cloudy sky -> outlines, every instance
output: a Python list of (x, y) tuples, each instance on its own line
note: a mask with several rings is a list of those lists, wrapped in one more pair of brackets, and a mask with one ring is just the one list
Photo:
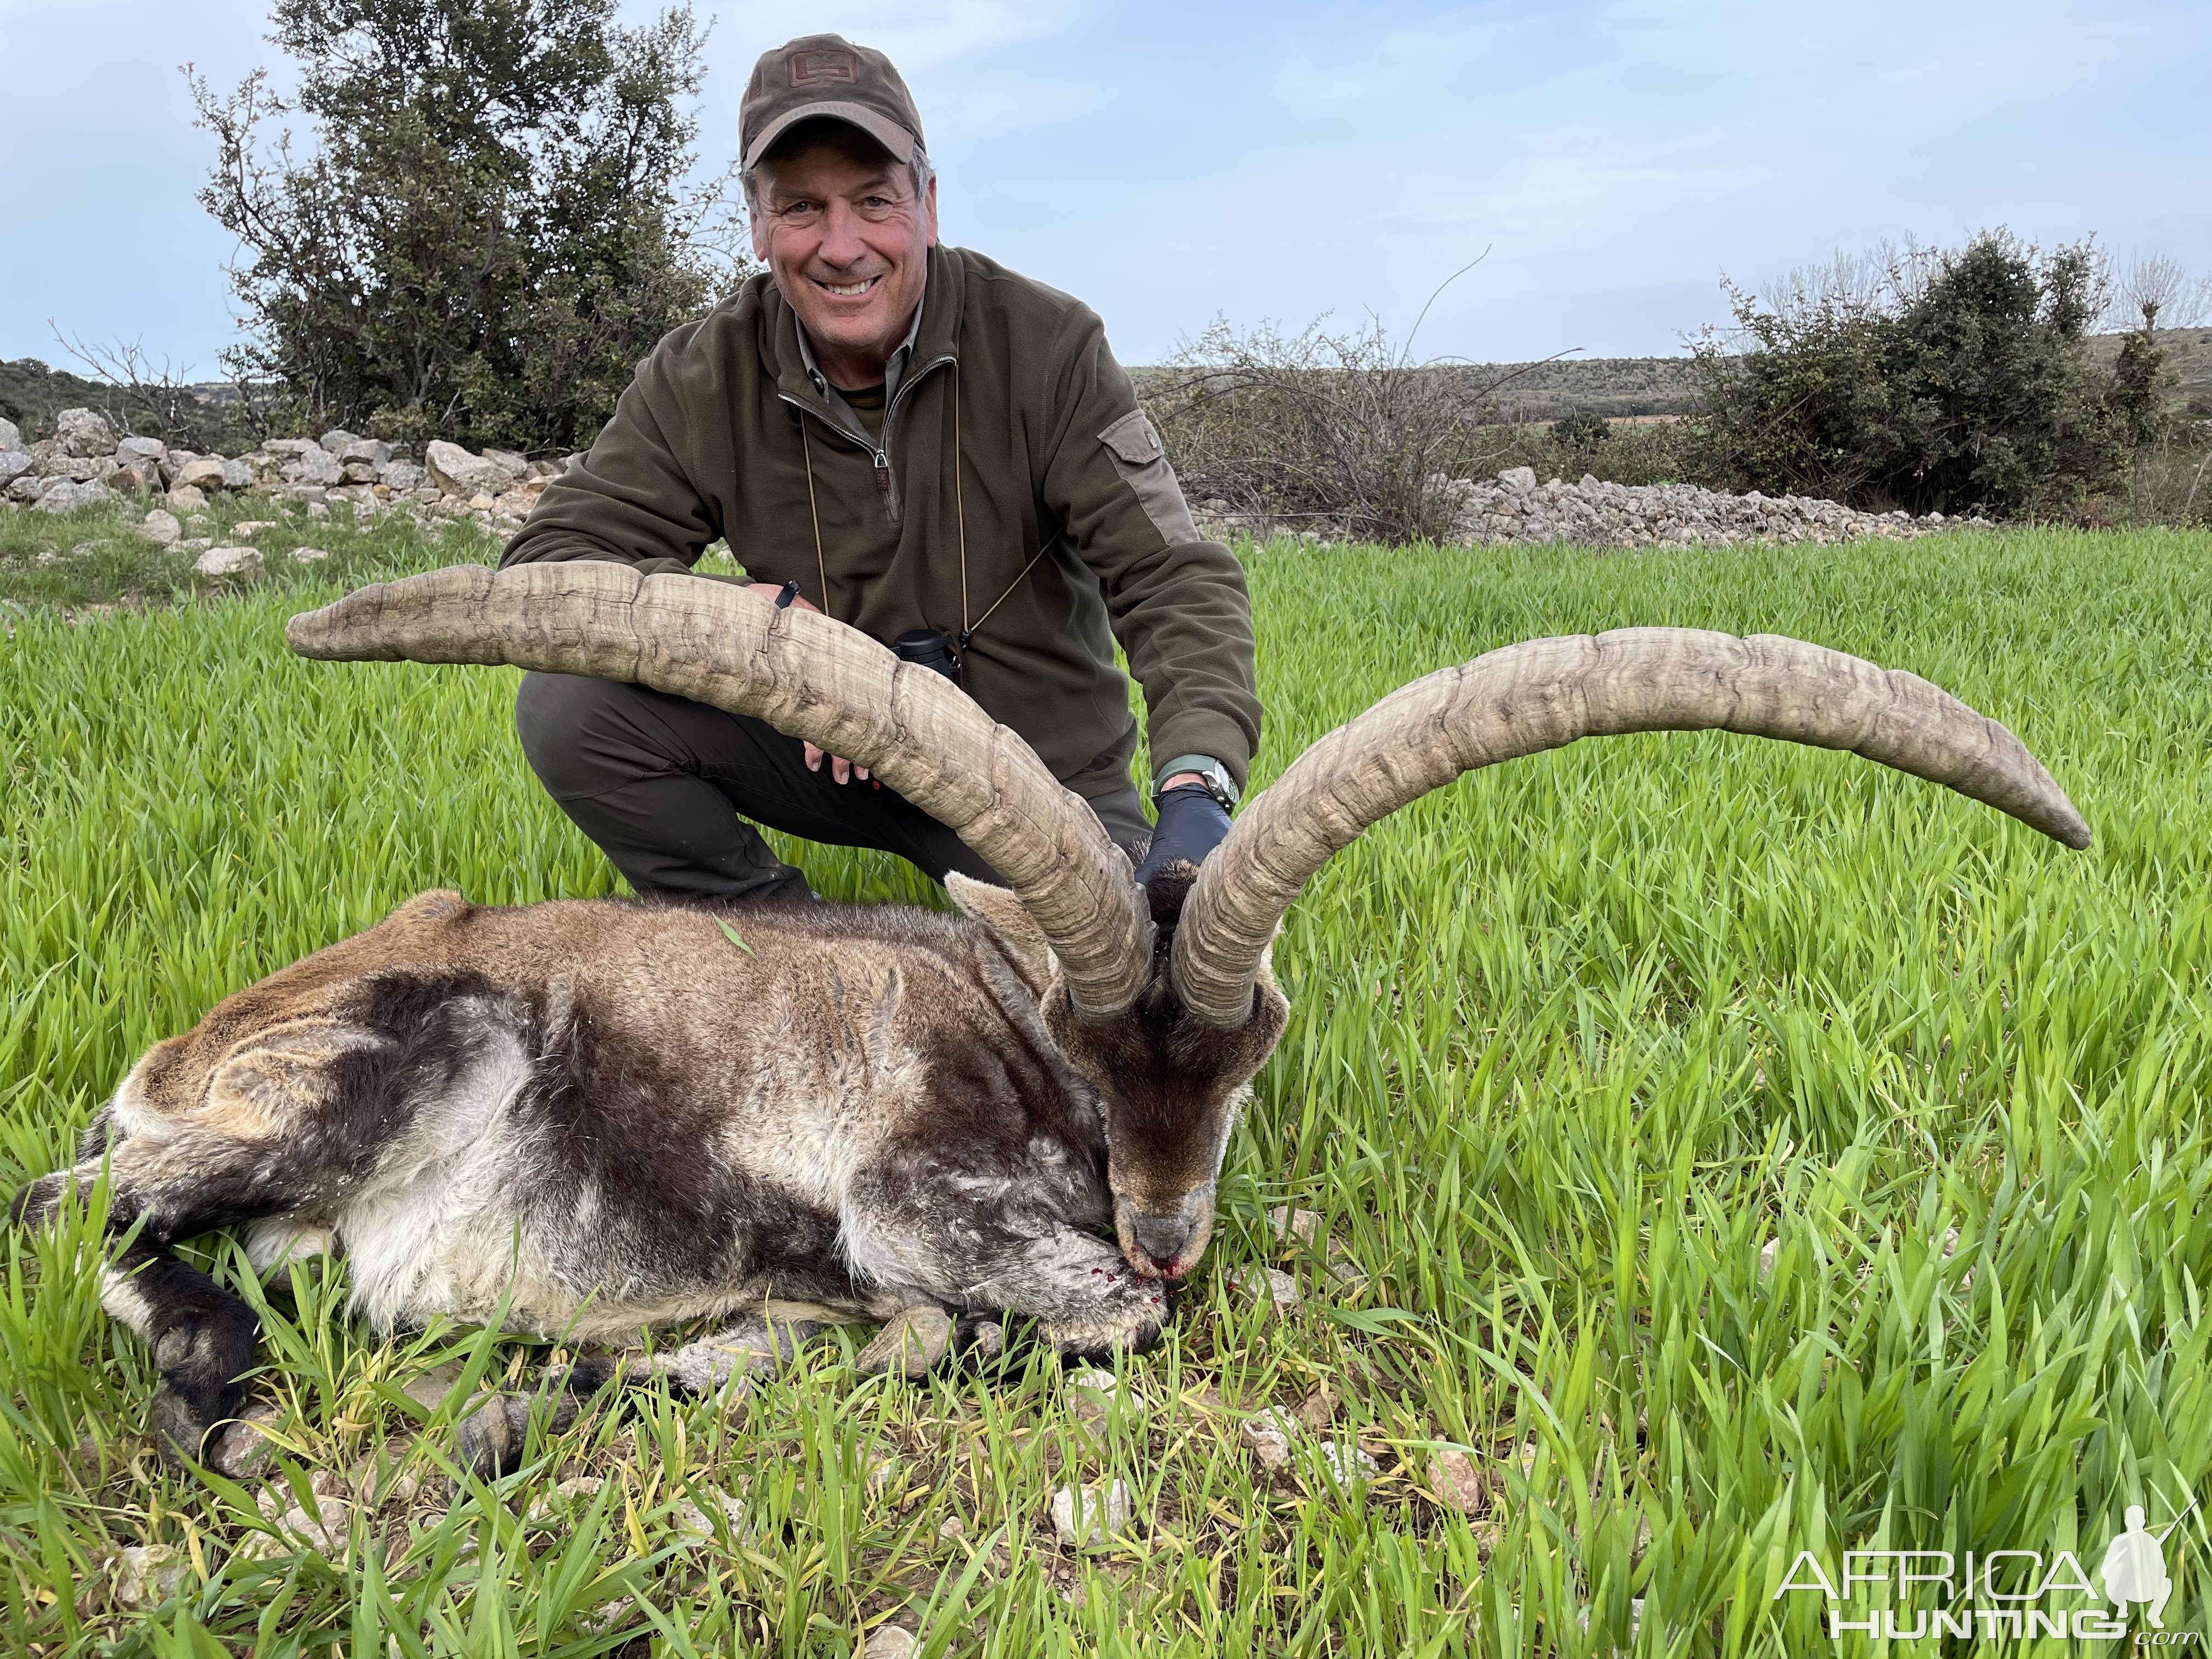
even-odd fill
[[(830, 28), (890, 52), (915, 91), (940, 171), (945, 234), (1089, 301), (1126, 362), (1157, 361), (1220, 313), (1238, 323), (1376, 314), (1401, 334), (1443, 276), (1489, 250), (1437, 303), (1420, 334), (1420, 350), (1480, 360), (1666, 353), (1722, 312), (1721, 275), (1752, 283), (1886, 237), (1947, 240), (1996, 223), (2046, 242), (2094, 233), (2117, 252), (2157, 250), (2212, 271), (2212, 125), (2204, 118), (2212, 11), (2203, 0), (1612, 0), (1432, 4), (1014, 0), (696, 2), (714, 23), (702, 137), (713, 153), (734, 147), (735, 104), (753, 56), (791, 34)], [(234, 329), (222, 270), (234, 248), (193, 201), (212, 147), (192, 125), (181, 64), (228, 83), (272, 58), (257, 0), (0, 0), (0, 112), (17, 184), (0, 219), (0, 355), (62, 360), (52, 332), (128, 340), (210, 375)]]

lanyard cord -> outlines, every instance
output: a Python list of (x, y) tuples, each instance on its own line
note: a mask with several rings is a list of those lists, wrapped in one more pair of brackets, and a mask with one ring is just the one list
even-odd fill
[[(993, 604), (971, 623), (968, 621), (969, 596), (964, 528), (964, 494), (961, 465), (962, 435), (959, 362), (952, 361), (954, 416), (956, 517), (963, 626), (956, 644), (963, 653), (976, 631), (1014, 592), (1052, 545), (1049, 538), (1043, 543)], [(824, 556), (806, 416), (802, 410), (799, 420), (809, 491), (809, 500), (823, 613), (830, 615)]]
[(799, 418), (809, 492), (810, 511), (817, 558), (817, 578), (820, 584), (822, 608), (825, 615), (830, 614), (830, 599), (826, 577), (826, 570), (811, 453), (811, 442), (803, 410)]

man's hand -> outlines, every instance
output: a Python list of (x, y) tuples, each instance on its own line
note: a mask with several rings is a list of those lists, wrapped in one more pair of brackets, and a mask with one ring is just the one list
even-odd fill
[(1196, 773), (1182, 773), (1171, 777), (1163, 787), (1158, 799), (1158, 822), (1149, 853), (1134, 874), (1139, 884), (1146, 884), (1173, 860), (1180, 859), (1200, 865), (1229, 832), (1231, 817)]
[[(865, 782), (871, 775), (866, 768), (855, 766), (842, 757), (830, 757), (832, 778), (837, 784), (843, 785), (854, 775)], [(810, 771), (819, 771), (824, 757), (823, 751), (811, 743), (803, 743), (804, 762)], [(780, 585), (769, 583), (750, 583), (750, 590), (774, 602), (783, 592)], [(820, 614), (819, 608), (799, 594), (794, 594), (791, 602), (792, 606)]]

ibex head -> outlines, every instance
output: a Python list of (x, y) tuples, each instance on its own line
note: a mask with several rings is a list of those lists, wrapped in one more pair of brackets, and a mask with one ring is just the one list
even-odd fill
[(1370, 825), (1467, 771), (1596, 734), (1716, 728), (1846, 750), (1945, 785), (2005, 811), (2072, 848), (2087, 847), (2090, 831), (2049, 775), (2014, 735), (1919, 678), (1789, 638), (1643, 628), (1514, 645), (1414, 682), (1319, 741), (1246, 805), (1229, 836), (1200, 870), (1176, 866), (1145, 890), (1084, 802), (1061, 787), (1029, 748), (942, 678), (823, 616), (773, 605), (741, 586), (578, 561), (494, 571), (465, 566), (362, 590), (289, 625), (289, 644), (310, 658), (499, 664), (635, 682), (756, 718), (861, 765), (953, 830), (1007, 881), (1005, 891), (955, 879), (955, 897), (1019, 951), (1042, 956), (1046, 1028), (1070, 1062), (1102, 1091), (1119, 1240), (1133, 1268), (1150, 1275), (1186, 1273), (1202, 1255), (1212, 1227), (1216, 1178), (1239, 1099), (1283, 1034), (1288, 1007), (1268, 969), (1268, 949), (1280, 920), (1310, 878)]

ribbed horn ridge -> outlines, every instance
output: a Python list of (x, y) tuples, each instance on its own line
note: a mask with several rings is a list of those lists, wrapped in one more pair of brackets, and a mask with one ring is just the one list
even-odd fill
[(1249, 1019), (1257, 968), (1282, 916), (1313, 873), (1374, 823), (1468, 771), (1596, 735), (1651, 731), (1720, 729), (1849, 751), (1938, 783), (2002, 811), (2073, 848), (2089, 845), (2090, 830), (2041, 764), (2011, 732), (1919, 677), (1786, 637), (1655, 628), (1534, 641), (1503, 648), (1408, 684), (1313, 745), (1244, 808), (1227, 839), (1201, 867), (1176, 927), (1170, 967), (1176, 994), (1203, 1020), (1229, 1029)]
[(286, 640), (295, 653), (313, 659), (500, 665), (632, 682), (754, 718), (860, 765), (951, 830), (1007, 881), (1058, 954), (1075, 1008), (1088, 1018), (1104, 1018), (1127, 1009), (1151, 972), (1153, 927), (1123, 856), (1084, 802), (1062, 787), (1018, 734), (997, 723), (941, 674), (898, 659), (890, 650), (843, 623), (798, 608), (781, 609), (742, 586), (681, 575), (643, 576), (624, 564), (577, 561), (526, 564), (501, 571), (465, 565), (362, 589), (321, 610), (290, 618)]

